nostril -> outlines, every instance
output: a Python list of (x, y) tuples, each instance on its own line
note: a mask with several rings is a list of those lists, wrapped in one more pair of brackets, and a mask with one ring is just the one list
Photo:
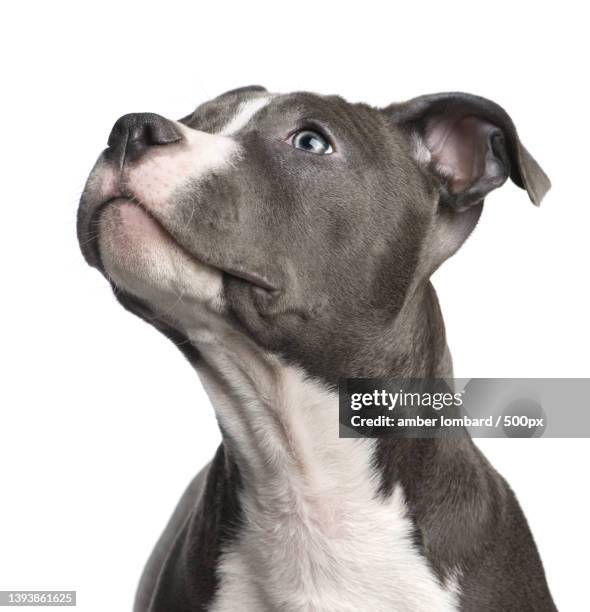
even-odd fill
[(151, 114), (153, 115), (148, 115), (149, 119), (144, 124), (144, 136), (150, 145), (162, 145), (174, 143), (180, 141), (182, 137), (175, 125), (170, 121), (158, 115)]
[(119, 158), (120, 164), (126, 159), (134, 159), (140, 156), (151, 146), (171, 144), (182, 140), (182, 136), (174, 123), (159, 115), (152, 113), (133, 113), (122, 116), (114, 125), (109, 136), (108, 143), (111, 154)]

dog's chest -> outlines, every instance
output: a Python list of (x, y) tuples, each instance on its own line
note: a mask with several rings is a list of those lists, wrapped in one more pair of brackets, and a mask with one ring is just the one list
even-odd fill
[(407, 516), (402, 492), (398, 489), (390, 499), (385, 501), (374, 499), (365, 503), (336, 496), (331, 499), (286, 500), (281, 509), (271, 503), (266, 509), (245, 499), (246, 518), (244, 528), (239, 538), (222, 556), (218, 570), (219, 586), (212, 612), (227, 612), (235, 610), (238, 603), (241, 610), (255, 612), (340, 612), (369, 610), (373, 612), (454, 612), (458, 611), (456, 586), (453, 582), (443, 585), (436, 579), (427, 562), (413, 542), (412, 524)]

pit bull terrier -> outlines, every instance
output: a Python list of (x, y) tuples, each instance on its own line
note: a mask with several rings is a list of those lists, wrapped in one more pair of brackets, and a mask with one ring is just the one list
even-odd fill
[(501, 107), (487, 99), (459, 92), (428, 95), (381, 109), (313, 93), (273, 94), (255, 85), (231, 91), (205, 103), (177, 122), (152, 113), (128, 114), (118, 119), (84, 189), (78, 213), (78, 239), (87, 262), (105, 274), (121, 304), (174, 340), (196, 370), (212, 402), (223, 441), (213, 459), (188, 487), (145, 568), (135, 600), (135, 612), (360, 612), (555, 612), (536, 546), (513, 492), (467, 436), (461, 439), (339, 439), (337, 383), (343, 377), (450, 378), (453, 372), (441, 314), (429, 276), (468, 238), (480, 216), (485, 196), (510, 178), (538, 205), (550, 186), (547, 176), (521, 143), (512, 120)]

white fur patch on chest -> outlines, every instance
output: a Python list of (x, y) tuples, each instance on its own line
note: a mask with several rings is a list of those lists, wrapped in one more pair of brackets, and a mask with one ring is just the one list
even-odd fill
[(411, 524), (406, 515), (401, 491), (397, 490), (390, 500), (356, 503), (335, 498), (327, 501), (325, 507), (318, 503), (314, 510), (295, 508), (281, 516), (266, 512), (255, 504), (247, 505), (246, 524), (238, 542), (224, 553), (218, 572), (221, 583), (211, 612), (229, 612), (238, 609), (250, 612), (357, 612), (365, 610), (373, 612), (455, 612), (459, 609), (456, 584), (441, 585), (434, 576), (426, 561), (413, 545), (411, 535)]
[(367, 610), (374, 612), (458, 612), (457, 585), (440, 583), (413, 540), (413, 528), (400, 486), (385, 500), (378, 493), (378, 476), (371, 465), (375, 440), (338, 438), (338, 396), (318, 383), (307, 379), (299, 369), (279, 364), (273, 357), (258, 355), (255, 347), (230, 341), (219, 344), (219, 335), (216, 343), (201, 343), (201, 350), (216, 374), (198, 369), (226, 436), (230, 441), (245, 484), (239, 498), (243, 509), (243, 525), (236, 539), (222, 554), (218, 570), (219, 588), (211, 608), (212, 612), (348, 612)]

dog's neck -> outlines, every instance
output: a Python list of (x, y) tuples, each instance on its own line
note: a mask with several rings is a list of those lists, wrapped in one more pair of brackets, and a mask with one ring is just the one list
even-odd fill
[[(188, 334), (199, 347), (201, 358), (195, 367), (212, 402), (221, 430), (226, 451), (236, 463), (245, 486), (255, 498), (269, 500), (270, 495), (285, 499), (286, 489), (304, 491), (310, 496), (329, 497), (331, 491), (359, 493), (359, 479), (367, 479), (374, 472), (376, 440), (347, 440), (339, 438), (338, 395), (333, 386), (311, 377), (301, 368), (286, 364), (276, 357), (265, 352), (241, 333), (228, 327), (214, 331), (199, 329)], [(381, 349), (386, 352), (390, 370), (377, 372), (369, 369), (361, 375), (368, 377), (386, 376), (401, 377), (449, 376), (451, 368), (444, 335), (444, 328), (435, 292), (429, 283), (412, 294), (390, 328), (380, 335)]]
[[(219, 573), (227, 578), (227, 589), (221, 588), (218, 604), (220, 610), (233, 609), (235, 600), (244, 592), (232, 590), (231, 576), (241, 576), (240, 584), (256, 584), (260, 598), (270, 602), (269, 609), (310, 609), (342, 609), (341, 593), (353, 582), (363, 585), (373, 599), (375, 572), (396, 585), (387, 609), (456, 610), (453, 567), (444, 553), (445, 539), (441, 545), (422, 517), (437, 516), (436, 500), (427, 494), (422, 496), (430, 515), (416, 501), (415, 490), (438, 491), (433, 480), (446, 472), (446, 454), (429, 440), (385, 440), (339, 437), (339, 401), (335, 388), (266, 353), (238, 331), (227, 328), (219, 335), (197, 334), (200, 358), (195, 366), (212, 401), (223, 436), (223, 444), (212, 465), (200, 515), (217, 516), (226, 557)], [(447, 360), (444, 339), (432, 337), (443, 329), (434, 293), (427, 286), (400, 319), (404, 334), (393, 326), (389, 334), (399, 333), (400, 343), (391, 335), (382, 344), (391, 348), (391, 364), (399, 364), (405, 355), (404, 371), (392, 368), (389, 375), (422, 375), (435, 364), (440, 372)], [(423, 532), (438, 561), (430, 567), (421, 556), (419, 538)], [(357, 593), (353, 609), (360, 609), (367, 601)], [(312, 602), (310, 593), (318, 593), (320, 605)], [(410, 344), (412, 326), (415, 345)], [(287, 575), (289, 588), (284, 588)]]

